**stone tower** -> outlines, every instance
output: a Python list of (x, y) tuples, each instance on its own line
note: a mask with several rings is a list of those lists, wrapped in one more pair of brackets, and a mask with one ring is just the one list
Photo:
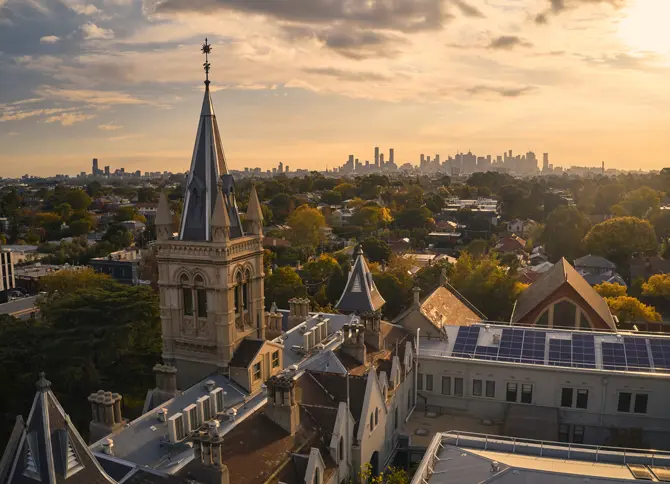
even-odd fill
[(156, 219), (157, 236), (156, 249), (158, 264), (164, 362), (177, 368), (177, 384), (180, 389), (185, 389), (217, 370), (225, 372), (236, 349), (245, 337), (265, 339), (262, 230), (262, 213), (256, 190), (252, 188), (246, 216), (247, 231), (242, 225), (236, 202), (233, 177), (228, 171), (207, 80), (193, 155), (187, 180), (183, 211), (178, 232), (174, 237), (168, 201), (161, 199)]

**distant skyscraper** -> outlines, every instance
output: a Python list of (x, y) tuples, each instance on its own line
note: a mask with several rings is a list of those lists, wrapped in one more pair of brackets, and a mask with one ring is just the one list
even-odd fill
[(288, 164), (285, 168), (285, 173), (287, 173), (288, 175), (289, 171), (289, 166)]
[(549, 171), (549, 155), (548, 153), (544, 153), (543, 156), (543, 171)]
[(394, 163), (394, 148), (390, 148), (389, 151), (389, 163), (392, 164)]
[(384, 165), (384, 155), (382, 152), (379, 156), (379, 164), (382, 168)]
[(282, 174), (283, 172), (283, 164), (280, 160), (278, 167), (278, 170), (277, 170), (279, 174)]
[(95, 175), (99, 175), (98, 160), (97, 158), (93, 158), (92, 163), (92, 174)]
[(104, 167), (104, 172), (105, 176), (109, 176), (110, 174), (110, 166), (108, 165)]
[(603, 160), (602, 162), (601, 171), (603, 175), (605, 172), (605, 163)]
[(380, 152), (379, 147), (375, 147), (375, 166), (378, 167), (380, 166)]

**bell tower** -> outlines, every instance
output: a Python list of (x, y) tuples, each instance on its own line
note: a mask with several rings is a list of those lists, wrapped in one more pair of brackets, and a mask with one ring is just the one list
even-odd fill
[(201, 50), (206, 56), (205, 69), (206, 75), (204, 96), (191, 164), (187, 179), (183, 210), (178, 231), (174, 235), (169, 205), (162, 194), (156, 219), (157, 236), (156, 249), (159, 272), (160, 303), (164, 362), (177, 368), (177, 386), (184, 390), (217, 370), (226, 373), (228, 364), (244, 337), (264, 339), (265, 324), (263, 272), (262, 213), (256, 190), (252, 188), (246, 217), (248, 230), (244, 231), (236, 203), (234, 180), (228, 170), (209, 88), (209, 55), (212, 49), (206, 41)]

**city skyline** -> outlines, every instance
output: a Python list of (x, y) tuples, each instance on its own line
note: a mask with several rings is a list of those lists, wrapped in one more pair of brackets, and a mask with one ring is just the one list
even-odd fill
[(372, 146), (395, 146), (397, 164), (418, 163), (419, 153), (502, 153), (508, 150), (550, 152), (554, 166), (598, 166), (604, 159), (609, 169), (663, 169), (670, 115), (662, 107), (670, 101), (670, 90), (665, 82), (670, 41), (661, 21), (670, 6), (657, 0), (583, 1), (528, 0), (475, 2), (436, 0), (408, 1), (405, 8), (386, 8), (375, 2), (347, 10), (342, 2), (311, 2), (311, 9), (300, 8), (301, 0), (286, 2), (281, 9), (264, 3), (244, 5), (226, 0), (197, 1), (79, 0), (0, 0), (0, 67), (3, 84), (0, 101), (0, 177), (78, 173), (95, 157), (104, 165), (123, 166), (128, 170), (185, 172), (190, 155), (197, 102), (202, 90), (201, 58), (192, 52), (206, 34), (214, 46), (211, 75), (213, 96), (219, 108), (220, 127), (231, 169), (250, 167), (272, 168), (280, 161), (296, 170), (340, 166), (351, 152), (365, 160)]

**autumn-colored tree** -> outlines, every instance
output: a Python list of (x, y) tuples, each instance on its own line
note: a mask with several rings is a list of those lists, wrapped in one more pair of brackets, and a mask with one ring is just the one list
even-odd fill
[(603, 222), (593, 226), (584, 239), (585, 248), (590, 253), (603, 256), (619, 265), (626, 266), (631, 256), (637, 253), (649, 254), (656, 253), (658, 246), (654, 230), (649, 221), (633, 217), (618, 217)]
[(670, 274), (658, 274), (650, 277), (648, 281), (642, 284), (642, 293), (644, 296), (655, 297), (670, 298)]
[(409, 484), (410, 481), (408, 473), (403, 469), (391, 466), (387, 468), (381, 474), (374, 476), (372, 470), (372, 466), (368, 463), (361, 467), (359, 474), (359, 482), (374, 484)]
[(615, 298), (627, 295), (627, 289), (625, 286), (615, 283), (604, 282), (593, 287), (599, 295), (605, 298)]
[(323, 239), (323, 234), (322, 230), (326, 225), (325, 218), (321, 212), (315, 208), (304, 205), (294, 211), (289, 217), (287, 223), (292, 228), (291, 237), (294, 244), (300, 246), (308, 246), (315, 248), (319, 246)]
[(646, 305), (636, 298), (628, 296), (621, 296), (614, 298), (605, 298), (612, 313), (616, 316), (620, 323), (625, 323), (639, 321), (645, 321), (652, 322), (661, 321), (661, 316), (653, 306)]

